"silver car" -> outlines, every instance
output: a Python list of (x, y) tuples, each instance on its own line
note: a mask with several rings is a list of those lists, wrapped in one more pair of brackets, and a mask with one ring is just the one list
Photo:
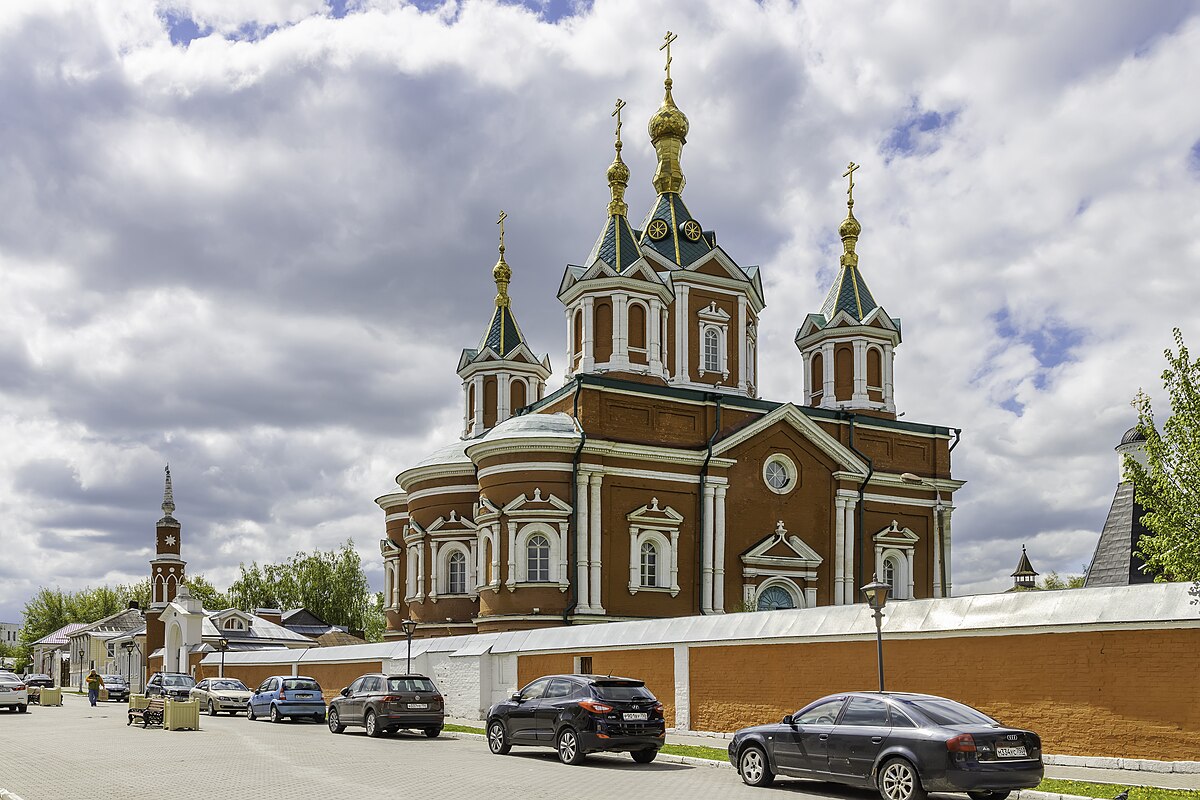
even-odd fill
[(244, 683), (236, 678), (206, 678), (190, 689), (190, 699), (199, 700), (200, 708), (214, 716), (223, 711), (228, 712), (233, 715), (245, 710), (252, 693)]
[(24, 680), (12, 672), (0, 671), (0, 708), (11, 708), (20, 713), (26, 713), (28, 706), (28, 691)]

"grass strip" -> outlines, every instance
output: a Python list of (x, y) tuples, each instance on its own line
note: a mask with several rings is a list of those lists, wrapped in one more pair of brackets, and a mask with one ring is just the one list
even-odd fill
[(469, 733), (474, 734), (484, 735), (486, 731), (482, 728), (452, 724), (445, 724), (442, 729), (447, 732)]
[(1046, 778), (1036, 787), (1037, 791), (1084, 796), (1111, 800), (1123, 791), (1128, 790), (1128, 800), (1200, 800), (1200, 790), (1172, 789), (1089, 782)]
[(728, 761), (728, 749), (694, 745), (665, 744), (661, 749), (661, 753), (718, 761)]

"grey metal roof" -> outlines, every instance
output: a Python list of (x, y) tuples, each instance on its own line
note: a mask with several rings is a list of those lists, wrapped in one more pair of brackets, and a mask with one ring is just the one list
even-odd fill
[(857, 267), (843, 264), (840, 269), (839, 273), (824, 302), (821, 311), (826, 320), (830, 320), (840, 311), (845, 311), (855, 320), (862, 321), (877, 305), (863, 277)]
[(1122, 437), (1120, 444), (1123, 445), (1139, 442), (1146, 442), (1146, 437), (1140, 433), (1136, 425), (1126, 431)]
[(1134, 552), (1139, 538), (1146, 532), (1139, 519), (1144, 510), (1136, 503), (1133, 483), (1121, 482), (1117, 487), (1109, 512), (1097, 543), (1085, 581), (1085, 587), (1111, 587), (1150, 582), (1153, 578), (1143, 570), (1144, 562)]

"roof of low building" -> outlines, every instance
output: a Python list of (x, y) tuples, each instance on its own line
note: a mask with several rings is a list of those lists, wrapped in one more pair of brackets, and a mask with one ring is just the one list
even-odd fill
[(88, 623), (69, 623), (54, 632), (32, 643), (32, 646), (67, 644), (70, 636), (77, 631), (88, 626)]

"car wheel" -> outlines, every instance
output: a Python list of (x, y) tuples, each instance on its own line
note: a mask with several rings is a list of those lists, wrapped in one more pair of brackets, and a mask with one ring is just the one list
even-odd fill
[(248, 703), (247, 708), (247, 719), (252, 721), (256, 720), (256, 715), (252, 705)]
[(1005, 800), (1012, 792), (1008, 790), (983, 790), (981, 791), (971, 791), (967, 793), (971, 800)]
[(272, 723), (280, 723), (283, 721), (283, 717), (280, 713), (278, 707), (272, 704), (269, 715), (269, 718)]
[(572, 728), (566, 727), (559, 734), (557, 738), (557, 750), (560, 761), (565, 764), (572, 765), (577, 765), (583, 762), (585, 755), (581, 748), (577, 734)]
[(378, 725), (376, 715), (373, 711), (368, 711), (364, 721), (367, 737), (380, 737), (382, 730)]
[(440, 734), (443, 728), (439, 727), (432, 727), (424, 729), (424, 733), (427, 738), (437, 738)]
[(27, 713), (27, 705), (18, 705), (16, 708), (17, 713)]
[(738, 771), (744, 783), (751, 786), (760, 787), (769, 786), (773, 781), (775, 776), (770, 767), (764, 750), (757, 746), (752, 745), (743, 749), (738, 759)]
[(904, 759), (897, 758), (889, 761), (881, 768), (877, 781), (879, 792), (884, 800), (925, 800), (927, 795), (920, 782), (919, 776), (914, 767)]
[(327, 715), (327, 724), (331, 733), (340, 734), (344, 732), (345, 728), (340, 722), (339, 716), (337, 711), (331, 708)]
[(320, 724), (320, 723), (324, 722), (325, 715), (322, 713), (317, 713), (312, 715), (312, 720), (316, 723)]
[(218, 712), (215, 705), (211, 699), (208, 703), (208, 714), (213, 717), (217, 716)]
[(500, 755), (504, 755), (511, 751), (511, 744), (508, 740), (504, 724), (499, 720), (493, 720), (488, 727), (487, 738), (489, 748), (493, 754)]
[(645, 749), (647, 750), (634, 751), (630, 753), (634, 761), (640, 764), (647, 764), (653, 762), (658, 754), (658, 750), (654, 749)]

